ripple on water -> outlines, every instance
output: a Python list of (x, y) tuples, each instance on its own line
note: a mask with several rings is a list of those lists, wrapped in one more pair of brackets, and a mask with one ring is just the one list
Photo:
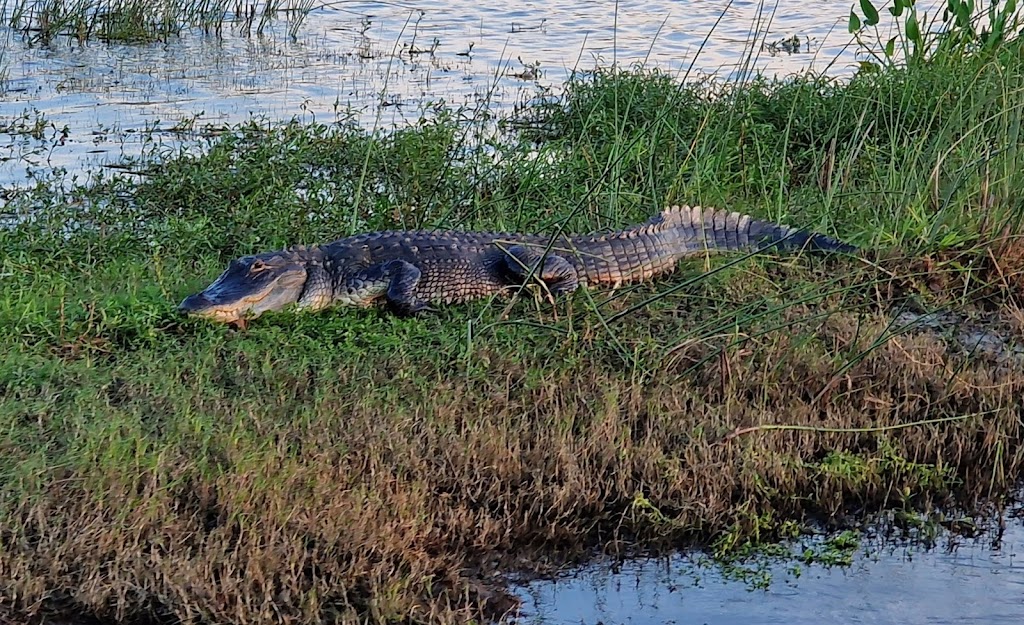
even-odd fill
[[(516, 3), (499, 0), (446, 0), (420, 10), (389, 2), (347, 2), (343, 10), (336, 4), (311, 12), (295, 41), (287, 37), (287, 24), (276, 24), (266, 36), (249, 38), (227, 34), (222, 40), (197, 34), (150, 45), (108, 45), (93, 41), (84, 46), (62, 39), (48, 47), (26, 46), (18, 35), (2, 30), (10, 89), (0, 96), (0, 119), (40, 113), (58, 129), (67, 126), (71, 135), (61, 142), (43, 140), (34, 159), (21, 159), (0, 135), (0, 186), (25, 181), (28, 169), (63, 167), (73, 171), (141, 152), (141, 141), (123, 141), (122, 132), (156, 129), (158, 138), (173, 145), (181, 136), (159, 134), (159, 128), (194, 118), (200, 123), (233, 124), (255, 115), (273, 120), (315, 116), (320, 122), (353, 113), (361, 124), (386, 128), (418, 119), (425, 101), (473, 107), (482, 101), (498, 112), (546, 89), (557, 90), (571, 72), (617, 61), (624, 66), (639, 62), (671, 71), (686, 71), (700, 49), (694, 70), (730, 78), (743, 59), (753, 32), (758, 32), (757, 45), (789, 37), (811, 38), (810, 54), (758, 54), (755, 66), (767, 74), (786, 74), (813, 67), (843, 76), (856, 64), (851, 51), (842, 52), (850, 38), (844, 27), (850, 3), (825, 0), (810, 7), (801, 0), (782, 0), (776, 5), (745, 1), (695, 0), (682, 4), (671, 0), (623, 1), (604, 0), (582, 4), (568, 0)], [(540, 63), (537, 78), (521, 77), (524, 67)], [(727, 13), (701, 51), (702, 43), (724, 9)], [(430, 48), (437, 40), (433, 55), (411, 52)], [(91, 134), (101, 128), (105, 141)], [(841, 52), (840, 62), (828, 65)]]
[(663, 561), (642, 561), (625, 564), (617, 574), (608, 573), (608, 566), (592, 565), (555, 582), (539, 581), (525, 585), (516, 592), (524, 602), (521, 622), (547, 625), (593, 623), (606, 625), (660, 623), (712, 623), (716, 625), (784, 624), (791, 625), (818, 625), (822, 623), (867, 624), (1018, 624), (1024, 621), (1024, 564), (1017, 555), (1024, 546), (1024, 527), (1019, 519), (1009, 520), (1001, 541), (993, 546), (991, 536), (974, 539), (955, 539), (955, 548), (947, 550), (945, 545), (929, 550), (885, 547), (868, 555), (859, 552), (850, 568), (805, 567), (799, 578), (787, 574), (785, 565), (771, 568), (773, 580), (768, 590), (750, 590), (744, 582), (730, 581), (710, 570), (698, 570), (682, 555)]

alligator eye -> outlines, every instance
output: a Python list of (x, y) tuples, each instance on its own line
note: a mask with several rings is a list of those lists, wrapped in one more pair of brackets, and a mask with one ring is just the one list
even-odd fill
[(266, 264), (261, 260), (257, 259), (252, 262), (249, 269), (250, 273), (254, 274), (262, 271), (266, 269)]

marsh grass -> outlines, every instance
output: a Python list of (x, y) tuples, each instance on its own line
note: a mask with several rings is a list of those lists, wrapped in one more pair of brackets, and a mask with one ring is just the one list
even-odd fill
[(6, 95), (8, 88), (9, 68), (10, 52), (9, 54), (10, 39), (9, 35), (5, 35), (0, 38), (0, 95)]
[[(168, 151), (141, 177), (105, 176), (71, 187), (43, 183), (20, 190), (6, 209), (14, 225), (0, 233), (0, 430), (0, 581), (0, 605), (22, 616), (72, 610), (119, 622), (141, 618), (193, 622), (449, 622), (499, 615), (514, 607), (501, 586), (509, 570), (539, 571), (601, 550), (614, 554), (697, 545), (724, 559), (816, 523), (841, 528), (847, 518), (880, 510), (941, 511), (1003, 501), (1020, 472), (1022, 367), (1012, 348), (1024, 331), (1019, 158), (1023, 70), (1018, 42), (1014, 54), (946, 58), (859, 75), (845, 84), (814, 77), (732, 84), (678, 81), (654, 71), (611, 69), (572, 79), (560, 104), (524, 110), (506, 135), (479, 146), (460, 115), (440, 113), (409, 128), (379, 134), (344, 125), (243, 123), (189, 153)], [(681, 264), (678, 276), (614, 292), (581, 293), (550, 306), (542, 298), (473, 303), (411, 321), (367, 311), (267, 315), (244, 332), (176, 317), (173, 306), (240, 254), (379, 228), (447, 227), (537, 231), (613, 229), (642, 220), (672, 201), (723, 206), (839, 236), (866, 249), (856, 257), (780, 255), (698, 258)], [(958, 341), (958, 329), (893, 322), (903, 312), (953, 311), (993, 333), (1002, 349), (970, 351)]]
[(77, 0), (4, 0), (0, 5), (0, 13), (12, 29), (31, 35), (33, 41), (48, 42), (59, 36), (71, 37), (80, 42), (96, 39), (109, 42), (136, 43), (163, 41), (188, 29), (197, 29), (206, 34), (221, 35), (225, 26), (234, 27), (243, 35), (262, 35), (271, 24), (281, 16), (286, 19), (288, 35), (294, 38), (305, 19), (317, 6), (313, 0), (268, 0), (253, 2), (241, 0)]

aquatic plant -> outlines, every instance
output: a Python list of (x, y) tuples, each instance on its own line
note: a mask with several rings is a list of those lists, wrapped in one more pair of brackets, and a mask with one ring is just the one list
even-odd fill
[(7, 90), (7, 86), (9, 71), (7, 64), (9, 39), (8, 37), (4, 37), (0, 43), (0, 95), (4, 94)]
[(236, 27), (239, 33), (262, 35), (273, 21), (284, 15), (288, 24), (288, 35), (294, 38), (306, 17), (317, 6), (314, 0), (267, 0), (261, 1), (232, 0), (121, 0), (4, 0), (0, 6), (0, 14), (10, 27), (38, 41), (49, 41), (58, 36), (72, 37), (80, 41), (95, 39), (118, 42), (133, 42), (164, 41), (189, 29), (197, 29), (208, 34), (221, 35), (225, 24)]
[[(999, 50), (1006, 54), (1012, 54), (1014, 49), (1003, 47), (1004, 43), (1018, 38), (1024, 31), (1024, 23), (1017, 0), (994, 0), (978, 4), (971, 0), (947, 0), (941, 16), (933, 15), (931, 20), (918, 11), (915, 0), (893, 0), (893, 4), (888, 10), (895, 18), (904, 18), (895, 22), (897, 33), (886, 41), (880, 55), (869, 42), (881, 39), (876, 27), (880, 21), (878, 9), (871, 0), (860, 0), (861, 16), (852, 8), (847, 29), (858, 38), (862, 49), (868, 52), (877, 62), (891, 65), (901, 63), (912, 64), (953, 58), (966, 54), (983, 54)], [(863, 35), (870, 27), (872, 38), (866, 40)]]

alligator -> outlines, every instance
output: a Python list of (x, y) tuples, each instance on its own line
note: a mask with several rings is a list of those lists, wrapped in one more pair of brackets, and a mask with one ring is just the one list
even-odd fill
[(400, 317), (436, 310), (430, 304), (452, 304), (503, 293), (537, 280), (553, 296), (599, 285), (615, 288), (672, 272), (681, 258), (709, 252), (750, 250), (755, 253), (771, 247), (852, 254), (858, 248), (825, 235), (757, 219), (737, 212), (686, 205), (665, 208), (646, 222), (611, 233), (555, 236), (493, 232), (411, 230), (364, 233), (313, 246), (297, 245), (281, 250), (235, 258), (215, 281), (200, 292), (186, 297), (177, 308), (184, 314), (245, 327), (246, 322), (266, 312), (290, 308), (314, 311), (337, 305), (366, 307), (382, 303)]

